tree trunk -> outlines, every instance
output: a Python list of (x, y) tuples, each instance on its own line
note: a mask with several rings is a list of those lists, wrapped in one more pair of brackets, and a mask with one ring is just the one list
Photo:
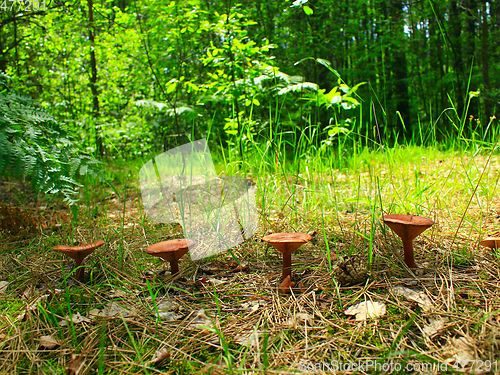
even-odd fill
[(434, 112), (432, 116), (434, 120), (447, 105), (446, 100), (446, 91), (444, 83), (444, 78), (445, 74), (444, 70), (445, 62), (443, 54), (443, 37), (440, 31), (438, 21), (435, 17), (429, 17), (429, 39), (428, 50), (427, 52), (429, 56), (430, 66), (429, 83), (430, 95), (432, 95), (434, 100), (432, 101), (433, 105), (432, 109)]
[[(476, 0), (464, 0), (463, 8), (464, 20), (465, 18), (464, 28), (462, 32), (462, 48), (464, 56), (465, 69), (464, 74), (464, 78), (467, 82), (469, 78), (469, 73), (475, 64), (475, 67), (481, 63), (475, 59), (476, 45), (477, 22), (479, 17)], [(472, 115), (476, 118), (480, 118), (479, 108), (477, 99), (472, 99), (469, 104), (467, 117)], [(475, 81), (473, 76), (471, 78), (471, 82), (474, 86), (470, 87), (469, 91), (471, 90), (475, 90), (475, 86), (480, 82)], [(464, 91), (463, 96), (467, 95), (468, 93)], [(471, 136), (469, 132), (468, 136)], [(472, 129), (470, 129), (471, 133)]]
[(486, 3), (484, 0), (481, 5), (481, 69), (486, 99), (484, 102), (484, 118), (482, 121), (483, 127), (488, 126), (492, 112), (492, 104), (488, 97), (490, 96), (490, 92), (489, 63), (489, 42), (488, 15), (486, 9)]
[(90, 86), (92, 94), (93, 102), (93, 110), (92, 108), (95, 129), (95, 133), (96, 151), (97, 155), (102, 157), (104, 153), (103, 144), (102, 138), (100, 132), (97, 122), (99, 118), (99, 111), (100, 113), (97, 85), (97, 66), (95, 52), (94, 24), (93, 9), (93, 0), (87, 0), (88, 10), (88, 18), (89, 22), (88, 26), (88, 30), (90, 45), (90, 59), (91, 69)]
[(7, 68), (6, 53), (5, 51), (4, 53), (4, 45), (2, 29), (0, 27), (0, 72), (5, 72)]
[(407, 139), (411, 139), (411, 129), (410, 104), (408, 82), (408, 71), (406, 51), (406, 47), (405, 23), (403, 17), (403, 3), (400, 1), (391, 1), (390, 16), (393, 40), (392, 41), (391, 62), (390, 60), (393, 86), (389, 88), (393, 93), (395, 109), (401, 114), (401, 119), (398, 115), (395, 122), (397, 131), (400, 135)]
[(453, 68), (456, 78), (454, 89), (455, 93), (455, 104), (457, 112), (457, 116), (461, 118), (463, 113), (464, 105), (463, 79), (464, 75), (464, 66), (462, 54), (461, 31), (462, 31), (461, 20), (461, 14), (459, 11), (457, 1), (450, 1), (450, 34), (449, 36), (453, 53)]

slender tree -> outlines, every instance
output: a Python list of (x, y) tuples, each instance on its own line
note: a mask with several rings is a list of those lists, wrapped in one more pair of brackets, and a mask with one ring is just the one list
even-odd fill
[(90, 87), (92, 94), (92, 112), (94, 123), (96, 149), (96, 153), (102, 157), (104, 154), (103, 142), (98, 123), (99, 121), (100, 112), (98, 88), (97, 64), (95, 51), (96, 47), (94, 33), (95, 27), (94, 25), (93, 0), (87, 0), (88, 18), (88, 34), (90, 45), (90, 66), (91, 70), (90, 77)]

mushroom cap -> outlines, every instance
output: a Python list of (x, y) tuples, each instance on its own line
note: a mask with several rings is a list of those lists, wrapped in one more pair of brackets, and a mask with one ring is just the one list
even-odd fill
[(384, 215), (383, 220), (385, 224), (395, 232), (398, 236), (402, 238), (406, 238), (412, 240), (434, 224), (434, 221), (428, 218), (419, 216), (411, 215), (392, 214), (390, 215)]
[(276, 233), (265, 236), (261, 239), (274, 247), (283, 254), (288, 253), (292, 253), (302, 245), (308, 242), (312, 239), (311, 235), (304, 233)]
[(491, 250), (498, 249), (500, 248), (500, 236), (489, 236), (480, 241), (480, 245), (490, 248)]
[(173, 239), (153, 244), (146, 249), (146, 252), (151, 255), (159, 257), (170, 262), (173, 261), (177, 261), (184, 255), (189, 251), (189, 247), (194, 245), (196, 241), (189, 239)]
[(53, 247), (52, 250), (60, 252), (76, 261), (80, 261), (86, 257), (99, 247), (105, 244), (105, 242), (101, 240), (90, 243), (78, 246), (73, 246), (61, 245)]

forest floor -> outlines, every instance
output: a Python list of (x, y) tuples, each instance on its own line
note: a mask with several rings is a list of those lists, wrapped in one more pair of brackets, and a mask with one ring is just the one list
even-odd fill
[[(78, 210), (71, 210), (52, 199), (34, 196), (23, 183), (2, 181), (0, 211), (2, 222), (0, 250), (0, 370), (1, 374), (32, 373), (55, 374), (189, 374), (400, 373), (500, 373), (500, 255), (478, 245), (481, 238), (500, 229), (499, 157), (409, 149), (402, 149), (391, 154), (355, 160), (344, 170), (305, 170), (299, 175), (255, 176), (260, 219), (258, 231), (248, 240), (225, 253), (210, 259), (191, 261), (187, 255), (180, 262), (180, 275), (173, 277), (161, 260), (144, 253), (151, 243), (184, 236), (179, 226), (149, 223), (142, 208), (136, 170), (124, 172), (114, 191), (97, 183), (83, 191)], [(402, 261), (401, 241), (381, 221), (382, 213), (410, 213), (430, 217), (436, 223), (413, 242), (419, 269), (413, 272)], [(281, 255), (260, 239), (272, 232), (311, 232), (315, 237), (293, 254), (293, 280), (297, 284), (287, 293), (280, 292)], [(50, 249), (56, 245), (89, 243), (100, 239), (106, 243), (85, 260), (86, 276), (83, 284), (73, 279), (73, 262)], [(357, 306), (357, 315), (347, 315), (351, 306)]]

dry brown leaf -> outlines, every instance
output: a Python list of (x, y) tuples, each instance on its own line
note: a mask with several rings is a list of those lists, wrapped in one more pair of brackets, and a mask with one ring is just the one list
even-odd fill
[(204, 309), (203, 308), (191, 314), (193, 316), (188, 326), (191, 328), (204, 328), (206, 327), (211, 328), (215, 327), (212, 321), (206, 314)]
[(0, 294), (4, 292), (5, 291), (7, 287), (10, 283), (6, 281), (0, 281)]
[(473, 368), (476, 363), (477, 358), (476, 358), (474, 349), (476, 344), (473, 338), (464, 336), (458, 338), (452, 337), (447, 347), (447, 351), (450, 355), (450, 358), (446, 361), (449, 363), (453, 363), (455, 368), (458, 368), (460, 372), (460, 370), (465, 370)]
[(287, 324), (294, 327), (298, 324), (296, 323), (301, 323), (309, 325), (309, 326), (312, 325), (314, 320), (312, 315), (311, 315), (307, 313), (298, 313), (288, 319)]
[(249, 271), (250, 267), (248, 263), (242, 263), (242, 264), (237, 266), (233, 268), (232, 268), (231, 272), (245, 272)]
[(179, 315), (172, 311), (164, 311), (162, 312), (158, 312), (158, 318), (164, 321), (170, 322), (175, 321), (176, 321), (181, 318), (181, 315)]
[(67, 369), (67, 373), (70, 375), (79, 375), (82, 371), (85, 360), (83, 356), (84, 355), (72, 355), (72, 358), (69, 364)]
[(214, 285), (218, 285), (223, 284), (227, 281), (224, 279), (223, 281), (222, 279), (220, 280), (215, 278), (209, 277), (208, 276), (208, 281)]
[[(78, 311), (77, 313), (72, 315), (71, 320), (73, 323), (74, 324), (86, 323), (90, 323), (93, 321), (92, 320), (84, 316), (82, 316)], [(70, 320), (69, 316), (67, 316), (66, 315), (65, 320), (60, 321), (59, 324), (62, 327), (64, 327), (68, 325), (68, 321)]]
[(400, 286), (397, 286), (393, 288), (394, 293), (399, 296), (403, 296), (409, 300), (415, 302), (425, 311), (429, 311), (433, 308), (433, 304), (429, 297), (422, 291), (418, 292), (409, 288), (404, 287)]
[(254, 347), (258, 347), (259, 345), (259, 334), (261, 333), (255, 330), (253, 331), (243, 331), (242, 333), (238, 334), (234, 337), (234, 341), (238, 344), (249, 348)]
[(129, 317), (135, 315), (131, 311), (125, 308), (120, 305), (115, 301), (112, 301), (105, 306), (99, 314), (100, 317), (112, 318), (121, 317)]
[(422, 331), (425, 337), (429, 339), (436, 337), (445, 327), (446, 324), (448, 320), (447, 318), (434, 318), (436, 319), (431, 319), (429, 323), (425, 325)]
[(244, 302), (240, 304), (240, 307), (246, 310), (253, 312), (257, 311), (259, 309), (260, 305), (259, 301), (255, 300), (251, 300), (251, 301)]
[(380, 317), (386, 314), (386, 304), (379, 302), (365, 301), (355, 305), (354, 305), (345, 310), (344, 313), (347, 315), (351, 315), (355, 316), (355, 321), (361, 321), (366, 320), (370, 318), (375, 318)]
[(295, 316), (297, 322), (304, 322), (311, 325), (311, 323), (312, 325), (314, 320), (312, 315), (305, 313), (297, 313)]
[(157, 350), (154, 355), (150, 362), (151, 364), (155, 364), (159, 365), (160, 364), (167, 359), (169, 359), (171, 355), (169, 350), (165, 348), (161, 348)]
[(41, 336), (40, 339), (40, 346), (43, 348), (50, 349), (48, 350), (53, 349), (60, 345), (60, 344), (57, 339), (50, 335), (45, 335), (47, 336)]

